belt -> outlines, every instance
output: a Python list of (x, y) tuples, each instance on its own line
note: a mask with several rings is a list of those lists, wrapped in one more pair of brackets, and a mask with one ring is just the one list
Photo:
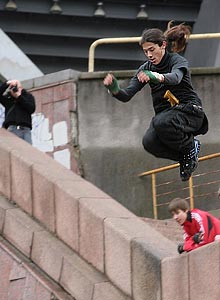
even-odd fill
[(29, 127), (20, 125), (9, 125), (8, 128), (10, 128), (10, 127), (18, 130), (29, 129), (31, 129)]

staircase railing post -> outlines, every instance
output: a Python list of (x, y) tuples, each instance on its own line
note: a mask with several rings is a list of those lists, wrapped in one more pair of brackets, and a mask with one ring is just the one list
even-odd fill
[(156, 188), (156, 174), (154, 173), (152, 173), (152, 191), (153, 205), (153, 209), (154, 219), (157, 219), (158, 218), (157, 209), (157, 203)]

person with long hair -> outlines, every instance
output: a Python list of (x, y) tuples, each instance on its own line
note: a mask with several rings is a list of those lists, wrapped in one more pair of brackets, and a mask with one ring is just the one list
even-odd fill
[(205, 134), (208, 130), (208, 121), (203, 109), (201, 100), (193, 88), (187, 60), (179, 53), (183, 51), (186, 45), (190, 32), (189, 26), (182, 24), (174, 26), (170, 22), (168, 28), (165, 32), (157, 28), (147, 29), (143, 31), (140, 44), (147, 58), (146, 62), (140, 66), (136, 73), (131, 79), (128, 86), (122, 89), (119, 85), (117, 80), (113, 74), (109, 73), (105, 77), (103, 82), (105, 86), (116, 99), (123, 102), (127, 102), (148, 83), (150, 87), (155, 115), (154, 114), (149, 127), (143, 137), (142, 141), (144, 149), (156, 157), (168, 159), (179, 162), (180, 166), (180, 176), (182, 181), (187, 181), (198, 166), (198, 157), (200, 149), (200, 141), (194, 137), (200, 134)]

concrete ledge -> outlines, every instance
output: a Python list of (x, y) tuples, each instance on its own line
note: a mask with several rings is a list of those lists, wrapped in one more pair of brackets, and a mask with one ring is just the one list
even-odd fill
[(149, 299), (153, 300), (162, 299), (161, 274), (161, 262), (164, 258), (171, 257), (176, 255), (176, 248), (174, 243), (167, 239), (156, 231), (150, 230), (144, 230), (148, 232), (143, 232), (143, 238), (134, 238), (131, 242), (131, 267), (132, 271), (131, 275), (132, 281), (132, 294), (134, 299), (141, 300)]
[(201, 247), (193, 251), (189, 252), (189, 276), (190, 280), (189, 293), (191, 299), (211, 300), (216, 299), (220, 299), (220, 271), (219, 267), (220, 251), (220, 242), (216, 242)]
[(176, 300), (188, 300), (190, 299), (189, 294), (189, 273), (188, 258), (188, 254), (185, 253), (181, 255), (177, 254), (177, 256), (163, 259), (161, 265), (161, 277), (162, 295), (162, 299), (165, 300), (175, 299)]
[(22, 81), (23, 86), (27, 89), (28, 89), (45, 86), (45, 85), (49, 85), (55, 83), (69, 80), (76, 81), (78, 78), (80, 74), (80, 72), (72, 69), (68, 69), (64, 70), (41, 76), (35, 78), (30, 80), (26, 80)]

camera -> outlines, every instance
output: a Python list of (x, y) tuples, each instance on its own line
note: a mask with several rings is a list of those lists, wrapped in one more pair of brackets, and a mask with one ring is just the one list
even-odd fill
[(18, 90), (18, 89), (17, 85), (13, 86), (9, 89), (12, 90), (13, 92), (17, 92)]

